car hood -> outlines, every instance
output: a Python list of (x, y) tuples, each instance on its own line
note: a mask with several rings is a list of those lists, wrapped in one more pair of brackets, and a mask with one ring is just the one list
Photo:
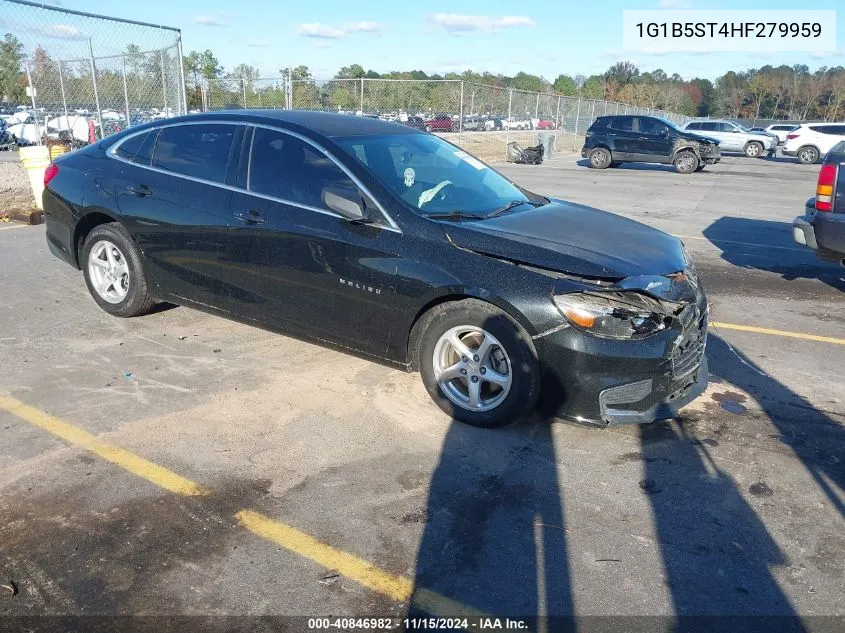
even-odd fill
[(679, 137), (687, 139), (709, 144), (719, 145), (719, 139), (718, 139), (701, 134), (691, 132), (686, 130), (679, 131)]
[(548, 205), (485, 220), (455, 223), (442, 221), (443, 227), (449, 240), (457, 247), (523, 264), (530, 265), (558, 272), (591, 278), (618, 280), (628, 277), (671, 274), (685, 269), (685, 260), (682, 243), (677, 238), (630, 219), (591, 207), (552, 199)]

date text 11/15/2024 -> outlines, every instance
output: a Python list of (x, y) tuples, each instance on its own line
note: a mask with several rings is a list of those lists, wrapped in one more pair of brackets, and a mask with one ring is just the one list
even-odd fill
[(308, 618), (308, 630), (326, 630), (337, 629), (346, 631), (356, 629), (374, 631), (383, 631), (397, 629), (417, 631), (432, 630), (526, 630), (530, 627), (525, 620), (508, 618), (482, 617), (437, 618), (433, 617), (393, 618), (380, 618), (351, 617), (347, 618)]

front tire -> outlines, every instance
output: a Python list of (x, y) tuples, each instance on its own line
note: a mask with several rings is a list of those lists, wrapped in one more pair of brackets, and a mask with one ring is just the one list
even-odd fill
[(745, 155), (750, 158), (757, 158), (761, 156), (764, 149), (761, 143), (755, 141), (751, 141), (745, 146), (744, 151)]
[(698, 157), (692, 151), (685, 151), (679, 153), (674, 159), (673, 163), (677, 172), (683, 174), (689, 174), (697, 171), (700, 164)]
[(149, 284), (144, 269), (140, 251), (125, 228), (117, 223), (107, 223), (95, 227), (86, 237), (82, 244), (81, 257), (82, 270), (90, 293), (99, 306), (105, 311), (115, 316), (124, 317), (138, 316), (150, 311), (155, 301), (149, 291)]
[(418, 360), (423, 383), (435, 403), (445, 412), (457, 420), (474, 426), (492, 428), (504, 426), (520, 418), (536, 404), (540, 388), (540, 370), (535, 349), (528, 334), (508, 315), (493, 305), (474, 299), (440, 305), (430, 311), (419, 325), (420, 329)]
[(595, 148), (588, 153), (589, 167), (596, 169), (604, 169), (610, 166), (612, 159), (610, 152), (606, 148), (598, 147), (600, 148)]
[(815, 146), (804, 146), (799, 149), (797, 153), (797, 158), (801, 164), (815, 164), (820, 159), (820, 152)]

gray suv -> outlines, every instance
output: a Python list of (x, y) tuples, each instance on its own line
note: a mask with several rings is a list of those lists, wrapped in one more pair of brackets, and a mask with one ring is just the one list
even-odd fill
[(740, 152), (749, 157), (755, 158), (760, 156), (764, 153), (774, 154), (777, 146), (777, 139), (774, 135), (764, 132), (754, 132), (732, 121), (726, 120), (711, 120), (702, 121), (692, 121), (685, 124), (683, 128), (690, 131), (708, 136), (719, 141), (719, 148), (721, 152)]

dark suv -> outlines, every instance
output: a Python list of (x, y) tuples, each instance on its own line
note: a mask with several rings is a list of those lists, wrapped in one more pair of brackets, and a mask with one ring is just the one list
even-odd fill
[(808, 246), (814, 250), (820, 259), (832, 261), (841, 261), (845, 266), (845, 173), (845, 140), (833, 147), (826, 155), (817, 180), (816, 196), (806, 201), (805, 214), (796, 218), (793, 222), (793, 237), (797, 243)]
[(666, 120), (649, 116), (618, 115), (598, 117), (587, 131), (581, 156), (589, 159), (589, 166), (598, 169), (617, 166), (624, 162), (640, 162), (672, 164), (679, 173), (690, 173), (701, 170), (706, 165), (717, 163), (721, 159), (718, 140), (680, 129)]

